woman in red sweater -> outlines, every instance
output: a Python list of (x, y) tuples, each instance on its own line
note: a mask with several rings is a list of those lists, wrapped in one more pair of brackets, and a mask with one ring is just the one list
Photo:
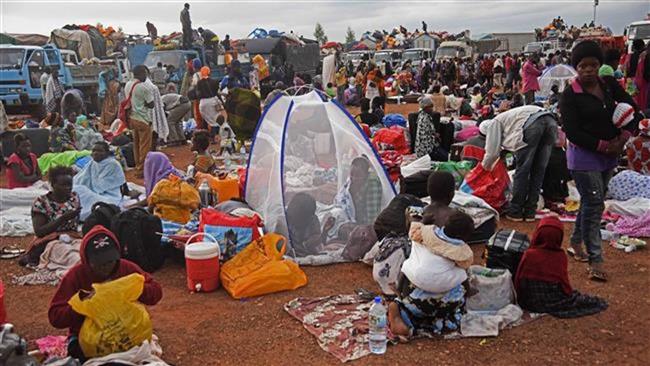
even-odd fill
[(69, 270), (63, 278), (51, 302), (48, 314), (49, 320), (52, 326), (59, 329), (69, 328), (68, 352), (71, 357), (84, 361), (86, 357), (83, 353), (79, 344), (78, 335), (85, 318), (74, 311), (68, 302), (73, 296), (79, 293), (81, 300), (91, 296), (93, 291), (92, 284), (114, 280), (135, 273), (140, 273), (145, 279), (143, 291), (138, 301), (146, 305), (155, 305), (162, 299), (162, 288), (151, 276), (134, 263), (120, 258), (120, 248), (119, 243), (114, 234), (98, 224), (84, 236), (80, 249), (81, 261)]

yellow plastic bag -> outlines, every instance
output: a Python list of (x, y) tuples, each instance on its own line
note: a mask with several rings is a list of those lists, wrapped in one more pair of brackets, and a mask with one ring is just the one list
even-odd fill
[[(266, 294), (288, 290), (294, 290), (307, 284), (307, 277), (297, 264), (291, 261), (281, 259), (286, 250), (286, 238), (278, 234), (270, 233), (252, 242), (242, 251), (222, 266), (220, 277), (224, 288), (235, 299), (258, 296)], [(277, 250), (280, 244), (281, 249)]]
[(85, 356), (89, 358), (105, 356), (114, 353), (123, 352), (140, 345), (146, 340), (151, 340), (152, 334), (152, 324), (148, 313), (143, 305), (137, 302), (143, 291), (144, 285), (144, 276), (135, 273), (110, 282), (99, 284), (93, 284), (94, 295), (84, 300), (79, 299), (79, 293), (72, 297), (68, 302), (74, 311), (86, 317), (79, 333), (79, 342)]

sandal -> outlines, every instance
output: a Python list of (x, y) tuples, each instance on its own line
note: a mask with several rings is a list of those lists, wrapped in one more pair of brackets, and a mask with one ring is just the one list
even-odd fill
[(607, 276), (606, 272), (592, 268), (588, 269), (589, 278), (594, 281), (603, 282), (607, 282)]
[(588, 258), (585, 254), (581, 253), (582, 254), (577, 254), (577, 253), (573, 247), (571, 247), (567, 249), (567, 254), (571, 257), (577, 262), (583, 263), (588, 262)]
[(0, 259), (8, 260), (10, 259), (14, 259), (22, 255), (25, 251), (26, 250), (14, 247), (3, 247), (0, 251)]

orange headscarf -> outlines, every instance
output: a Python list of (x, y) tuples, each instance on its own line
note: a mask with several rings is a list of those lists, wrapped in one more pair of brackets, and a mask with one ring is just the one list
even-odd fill
[(200, 75), (201, 79), (205, 79), (209, 78), (210, 74), (211, 71), (209, 67), (205, 66), (203, 66), (200, 70)]

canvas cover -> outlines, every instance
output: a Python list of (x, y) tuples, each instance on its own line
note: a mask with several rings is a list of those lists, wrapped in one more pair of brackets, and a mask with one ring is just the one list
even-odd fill
[(59, 49), (70, 49), (76, 51), (80, 59), (90, 59), (94, 57), (93, 45), (90, 37), (87, 32), (80, 30), (54, 29), (51, 34), (50, 41), (55, 44)]
[(558, 84), (559, 90), (561, 94), (567, 84), (577, 76), (577, 72), (570, 65), (559, 64), (546, 69), (538, 79), (540, 87), (540, 89), (536, 94), (545, 98), (551, 95), (551, 87)]
[[(380, 212), (396, 194), (378, 157), (360, 128), (340, 105), (332, 101), (327, 101), (319, 92), (313, 91), (300, 96), (280, 96), (266, 109), (259, 123), (250, 155), (245, 196), (247, 203), (264, 217), (266, 231), (279, 233), (289, 239), (288, 255), (294, 257), (299, 263), (322, 264), (347, 261), (347, 255), (356, 243), (347, 240), (352, 229), (364, 223), (357, 220), (357, 213), (376, 204)], [(365, 201), (366, 207), (361, 207), (362, 203), (356, 204), (347, 193), (352, 161), (360, 157), (368, 163), (367, 184), (376, 188), (377, 196)], [(328, 219), (334, 221), (332, 229), (324, 233), (321, 245), (304, 250), (304, 235), (308, 225), (319, 232)], [(289, 210), (293, 200), (298, 194), (311, 196), (316, 206), (316, 211), (305, 208), (300, 216), (295, 216), (295, 207)], [(376, 216), (367, 215), (365, 223), (373, 224)]]

